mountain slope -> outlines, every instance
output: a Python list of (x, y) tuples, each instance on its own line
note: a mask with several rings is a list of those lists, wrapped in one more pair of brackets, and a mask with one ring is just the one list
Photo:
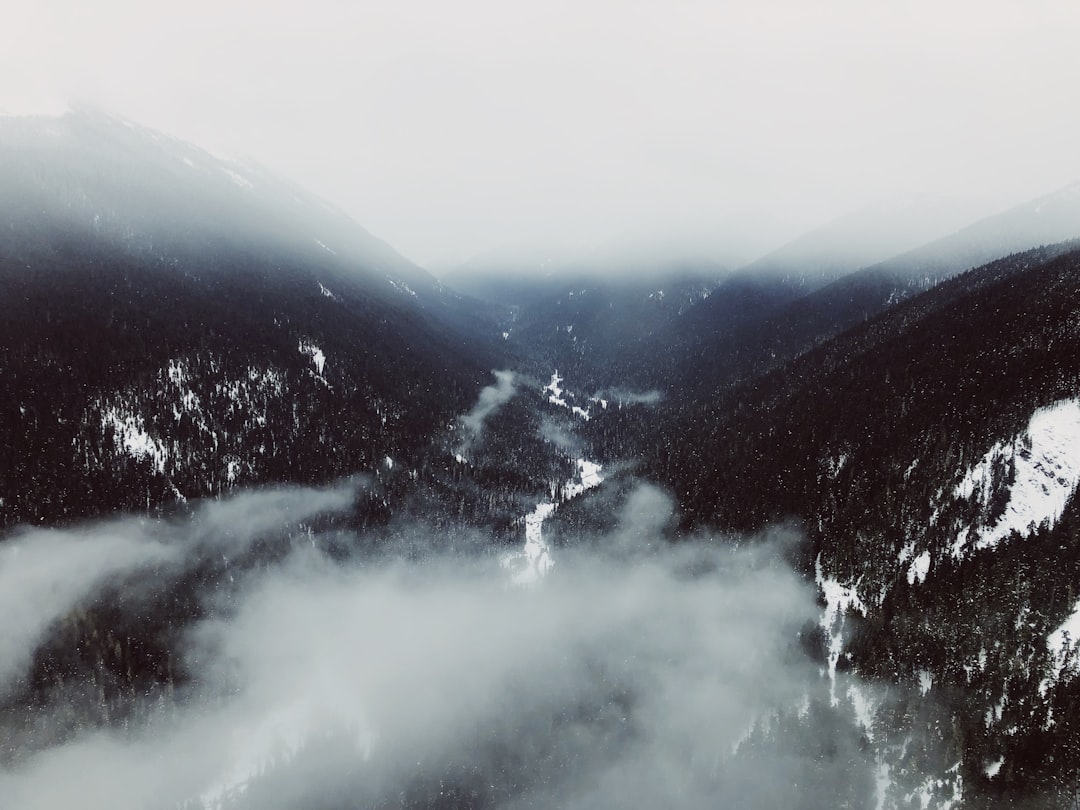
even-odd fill
[(149, 507), (264, 481), (312, 481), (371, 468), (383, 456), (416, 451), (439, 424), (470, 402), (492, 363), (494, 328), (477, 316), (477, 307), (456, 296), (339, 213), (267, 175), (216, 160), (198, 149), (98, 114), (77, 113), (60, 119), (4, 120), (1, 209), (9, 226), (0, 235), (0, 296), (6, 316), (0, 324), (0, 383), (5, 391), (0, 428), (8, 438), (0, 471), (0, 523), (47, 521), (120, 509)]
[(1074, 243), (1012, 256), (953, 279), (894, 308), (710, 406), (689, 406), (666, 434), (652, 468), (680, 497), (693, 519), (732, 529), (753, 529), (785, 515), (797, 520), (810, 537), (806, 566), (815, 572), (826, 602), (826, 660), (837, 691), (851, 691), (853, 700), (887, 687), (895, 697), (877, 704), (867, 725), (895, 801), (924, 789), (941, 802), (959, 790), (968, 806), (1037, 799), (1049, 807), (1071, 799), (1080, 769), (1070, 717), (1080, 698), (1075, 656), (1061, 636), (1080, 592), (1080, 501), (1075, 497), (1080, 409), (1080, 245)]
[(750, 356), (757, 362), (763, 347), (773, 341), (777, 322), (786, 323), (785, 313), (790, 306), (855, 271), (944, 234), (970, 220), (974, 207), (965, 201), (911, 196), (867, 207), (842, 216), (804, 234), (724, 278), (710, 296), (689, 310), (652, 339), (646, 353), (665, 358), (652, 371), (652, 384), (707, 393), (744, 373)]
[[(761, 320), (738, 323), (724, 334), (724, 345), (700, 350), (688, 363), (683, 379), (702, 381), (704, 393), (712, 394), (714, 388), (766, 371), (884, 310), (889, 306), (954, 275), (1018, 251), (1080, 237), (1080, 185), (1073, 185), (968, 225), (961, 230), (894, 257), (853, 272), (776, 309)], [(703, 315), (692, 311), (691, 316), (700, 319)], [(688, 331), (700, 329), (695, 323)]]

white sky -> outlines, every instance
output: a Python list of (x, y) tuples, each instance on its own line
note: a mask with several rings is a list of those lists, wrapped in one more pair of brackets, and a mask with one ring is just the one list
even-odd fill
[(543, 238), (598, 238), (611, 232), (707, 223), (746, 209), (761, 209), (809, 225), (883, 196), (914, 191), (992, 198), (1008, 204), (1080, 180), (1080, 4), (1073, 0), (728, 0), (542, 0), (416, 0), (285, 3), (215, 0), (156, 5), (134, 0), (14, 0), (4, 12), (0, 34), (0, 109), (26, 113), (74, 96), (220, 152), (250, 156), (331, 200), (414, 260), (436, 267), (515, 241)]

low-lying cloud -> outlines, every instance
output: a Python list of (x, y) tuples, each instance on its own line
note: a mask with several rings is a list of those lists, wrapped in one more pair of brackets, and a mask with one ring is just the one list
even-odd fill
[(325, 512), (342, 510), (353, 503), (355, 484), (345, 484), (332, 489), (274, 488), (249, 492), (230, 499), (201, 503), (190, 518), (177, 520), (117, 519), (75, 529), (24, 529), (0, 542), (0, 700), (25, 673), (35, 650), (53, 623), (85, 602), (107, 585), (123, 585), (130, 590), (146, 589), (149, 583), (177, 577), (183, 569), (209, 556), (225, 557), (243, 553), (253, 542), (271, 532), (282, 532)]
[(474, 436), (478, 435), (482, 430), (484, 422), (490, 414), (514, 396), (517, 390), (516, 383), (516, 374), (512, 371), (498, 370), (493, 372), (497, 380), (496, 384), (487, 386), (482, 389), (477, 403), (470, 412), (461, 418), (464, 427)]
[[(672, 546), (660, 538), (673, 513), (664, 493), (645, 486), (629, 496), (617, 531), (561, 551), (558, 571), (533, 588), (512, 588), (494, 555), (430, 556), (421, 563), (356, 556), (344, 562), (321, 552), (318, 543), (296, 543), (284, 557), (237, 571), (237, 592), (227, 605), (204, 593), (211, 612), (179, 635), (177, 655), (193, 678), (144, 722), (125, 728), (106, 726), (79, 732), (60, 745), (22, 753), (0, 776), (0, 793), (17, 808), (70, 806), (224, 808), (440, 806), (541, 807), (713, 806), (724, 793), (718, 769), (758, 717), (801, 700), (813, 668), (796, 650), (797, 630), (816, 614), (813, 590), (782, 562), (783, 542), (760, 541), (739, 550), (695, 541)], [(120, 522), (83, 529), (78, 541), (31, 533), (20, 538), (23, 559), (33, 545), (38, 579), (65, 589), (78, 579), (83, 599), (111, 575), (187, 555), (175, 535), (161, 542), (138, 532), (114, 541)], [(290, 490), (206, 507), (189, 525), (188, 536), (211, 546), (219, 531), (247, 538), (347, 504), (343, 492)], [(79, 580), (64, 556), (79, 542), (119, 562)], [(12, 613), (3, 613), (0, 629), (24, 662), (36, 639), (11, 633)], [(55, 617), (71, 599), (38, 612)]]

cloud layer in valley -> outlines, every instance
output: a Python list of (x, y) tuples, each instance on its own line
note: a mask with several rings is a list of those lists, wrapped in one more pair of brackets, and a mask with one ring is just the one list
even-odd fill
[[(112, 568), (76, 576), (67, 558), (74, 538), (26, 535), (12, 571), (31, 558), (39, 580), (58, 583), (85, 602), (107, 595), (102, 583), (125, 573), (165, 585), (186, 558), (189, 565), (225, 535), (241, 546), (278, 525), (297, 539), (276, 556), (257, 555), (244, 566), (237, 565), (225, 600), (219, 586), (203, 588), (204, 614), (175, 637), (177, 666), (191, 676), (139, 724), (80, 726), (59, 742), (17, 752), (10, 767), (0, 765), (0, 792), (17, 806), (204, 807), (321, 807), (451, 803), (454, 795), (483, 806), (616, 807), (677, 801), (683, 807), (712, 806), (730, 784), (721, 766), (759, 718), (802, 699), (817, 669), (798, 650), (798, 630), (816, 615), (813, 590), (782, 561), (794, 539), (780, 536), (734, 549), (697, 541), (671, 546), (660, 537), (672, 516), (671, 500), (653, 487), (638, 487), (623, 504), (617, 530), (560, 552), (559, 571), (533, 588), (511, 588), (492, 555), (430, 555), (422, 562), (327, 554), (317, 536), (295, 528), (321, 510), (339, 510), (349, 501), (343, 491), (286, 490), (243, 497), (206, 509), (187, 524), (173, 524), (165, 540), (126, 521), (80, 529), (78, 543), (114, 557)], [(11, 635), (12, 614), (2, 614), (3, 638), (24, 668), (40, 638)], [(70, 600), (39, 610), (39, 626), (71, 606)], [(61, 703), (55, 695), (39, 710), (46, 715)]]

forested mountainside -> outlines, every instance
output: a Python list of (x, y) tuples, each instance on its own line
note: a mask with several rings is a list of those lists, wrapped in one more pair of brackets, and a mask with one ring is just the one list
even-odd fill
[[(958, 273), (1028, 248), (1080, 237), (1080, 187), (1071, 186), (970, 224), (959, 230), (879, 262), (855, 268), (839, 263), (826, 283), (797, 288), (746, 270), (717, 289), (711, 299), (676, 321), (646, 354), (662, 353), (675, 361), (658, 370), (653, 384), (670, 386), (690, 395), (711, 398), (717, 389), (760, 375), (894, 305)], [(799, 278), (794, 265), (787, 276)]]
[(725, 273), (720, 269), (687, 268), (683, 271), (642, 279), (584, 278), (573, 283), (565, 283), (514, 308), (505, 330), (507, 349), (535, 364), (537, 373), (554, 368), (594, 391), (607, 387), (642, 383), (643, 358), (650, 341), (673, 322), (711, 294)]
[(0, 197), (8, 227), (0, 236), (0, 384), (5, 392), (0, 417), (4, 457), (0, 467), (0, 525), (46, 522), (125, 509), (147, 509), (254, 483), (319, 481), (372, 467), (379, 459), (417, 448), (473, 399), (495, 358), (495, 324), (472, 302), (448, 291), (337, 212), (268, 175), (216, 160), (198, 149), (104, 116), (79, 112), (59, 119), (4, 120), (0, 137), (5, 152)]
[[(595, 388), (634, 385), (678, 388), (680, 394), (698, 390), (698, 386), (726, 383), (762, 345), (774, 340), (775, 324), (790, 305), (854, 271), (941, 236), (968, 222), (972, 206), (961, 201), (914, 196), (859, 209), (804, 234), (744, 266), (707, 260), (657, 258), (650, 263), (630, 252), (614, 252), (604, 260), (594, 256), (562, 261), (552, 267), (522, 267), (509, 260), (503, 265), (464, 266), (445, 277), (447, 283), (465, 293), (512, 308), (505, 332), (510, 344), (521, 356), (539, 355), (545, 363), (587, 380)], [(842, 315), (814, 306), (829, 323)], [(749, 237), (730, 232), (727, 237), (735, 242)]]
[(917, 696), (881, 703), (869, 726), (878, 762), (914, 792), (919, 775), (934, 774), (937, 801), (963, 793), (966, 806), (994, 806), (1006, 799), (1062, 807), (1075, 800), (1080, 761), (1072, 719), (1080, 694), (1076, 667), (1064, 633), (1077, 606), (1080, 557), (1076, 485), (1080, 477), (1080, 309), (1080, 246), (1076, 242), (1017, 254), (944, 282), (767, 375), (736, 388), (707, 406), (691, 406), (674, 419), (654, 448), (651, 470), (674, 490), (689, 520), (746, 532), (786, 515), (805, 530), (810, 543), (806, 564), (826, 595), (830, 666), (849, 671), (885, 690), (919, 685)]
[(111, 117), (82, 112), (56, 120), (0, 120), (0, 436), (0, 782), (0, 793), (22, 806), (102, 806), (213, 810), (367, 807), (622, 807), (643, 804), (812, 808), (1074, 807), (1080, 794), (1080, 664), (1073, 643), (1080, 626), (1080, 242), (1035, 245), (1074, 234), (1079, 196), (1072, 187), (878, 265), (855, 269), (896, 249), (869, 228), (838, 254), (839, 230), (777, 252), (772, 267), (731, 273), (713, 265), (655, 268), (617, 281), (584, 274), (512, 282), (473, 279), (483, 302), (454, 293), (324, 203), (259, 169), (225, 160)]

